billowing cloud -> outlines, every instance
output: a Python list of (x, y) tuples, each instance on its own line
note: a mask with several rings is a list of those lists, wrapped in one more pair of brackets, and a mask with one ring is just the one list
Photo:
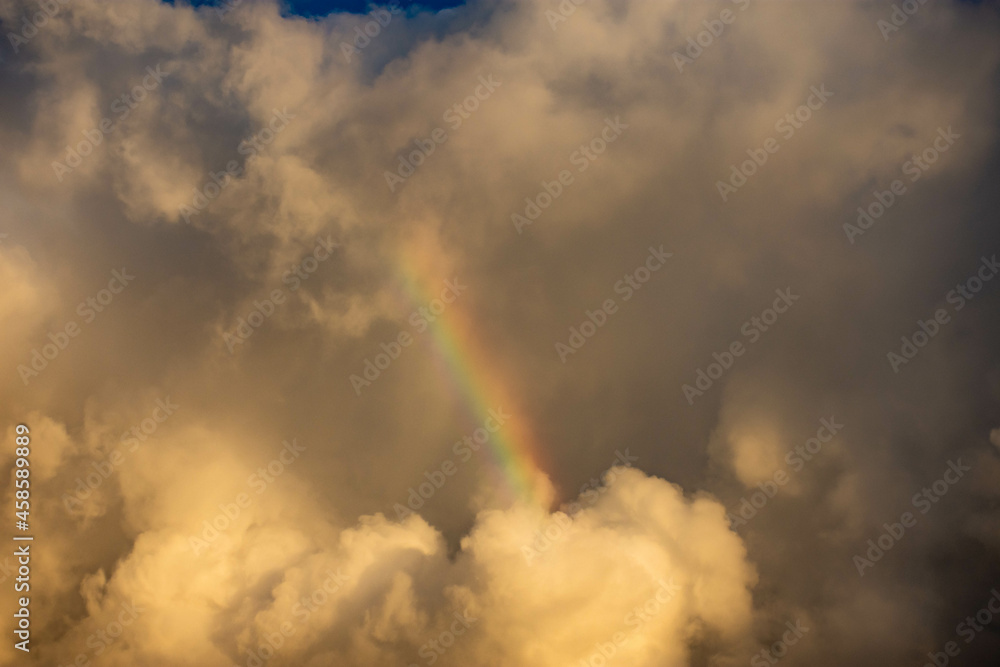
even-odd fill
[(980, 608), (996, 584), (998, 445), (996, 154), (998, 16), (992, 3), (692, 2), (478, 0), (448, 11), (372, 7), (371, 14), (302, 18), (267, 0), (235, 2), (227, 11), (145, 0), (2, 1), (0, 278), (5, 341), (0, 396), (8, 442), (21, 422), (32, 429), (32, 654), (0, 647), (3, 664), (70, 665), (556, 665), (917, 664), (955, 640), (968, 664), (998, 651), (995, 632), (981, 631), (967, 645), (956, 626)]

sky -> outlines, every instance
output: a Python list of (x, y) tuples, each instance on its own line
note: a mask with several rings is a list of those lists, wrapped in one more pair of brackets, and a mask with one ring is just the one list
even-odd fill
[[(424, 667), (650, 667), (992, 665), (1000, 651), (1000, 251), (997, 122), (1000, 17), (997, 2), (474, 0), (455, 7), (282, 4), (264, 0), (205, 6), (144, 0), (0, 0), (0, 314), (4, 326), (0, 358), (0, 495), (11, 510), (25, 497), (18, 466), (30, 468), (30, 524), (6, 534), (31, 537), (30, 591), (15, 591), (17, 556), (0, 554), (0, 616), (7, 619), (0, 664), (81, 667)], [(20, 648), (9, 628), (29, 592), (30, 640)]]
[[(358, 14), (367, 13), (374, 4), (363, 0), (340, 0), (334, 1), (312, 0), (294, 0), (280, 4), (289, 9), (291, 13), (302, 16), (315, 17), (322, 17), (337, 12), (348, 12)], [(413, 8), (438, 11), (447, 8), (452, 8), (464, 4), (463, 2), (448, 0), (423, 0), (416, 2), (408, 0), (387, 4), (394, 5), (404, 8)], [(187, 4), (195, 6), (223, 6), (227, 3), (216, 0), (199, 0)]]

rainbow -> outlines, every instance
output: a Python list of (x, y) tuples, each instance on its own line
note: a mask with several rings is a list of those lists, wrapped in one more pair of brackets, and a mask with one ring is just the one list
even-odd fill
[[(427, 333), (431, 334), (431, 346), (452, 387), (461, 398), (471, 416), (478, 422), (485, 421), (491, 409), (502, 408), (513, 417), (491, 435), (487, 444), (493, 460), (496, 473), (512, 500), (541, 505), (549, 503), (541, 478), (543, 451), (527, 420), (527, 414), (520, 409), (508, 390), (509, 385), (483, 347), (471, 323), (457, 304), (452, 304), (430, 324)], [(424, 306), (440, 296), (443, 282), (420, 268), (410, 254), (398, 264), (398, 273), (410, 302)]]

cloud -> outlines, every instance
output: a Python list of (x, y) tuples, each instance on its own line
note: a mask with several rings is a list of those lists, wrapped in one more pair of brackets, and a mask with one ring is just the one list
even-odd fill
[[(423, 665), (598, 665), (745, 665), (798, 621), (811, 628), (783, 664), (900, 663), (938, 649), (997, 578), (997, 389), (996, 288), (988, 283), (959, 309), (950, 297), (1000, 246), (995, 226), (997, 15), (989, 3), (927, 3), (886, 40), (877, 25), (893, 10), (872, 3), (680, 2), (480, 0), (444, 13), (407, 9), (348, 60), (342, 48), (368, 20), (344, 13), (313, 19), (285, 14), (274, 1), (244, 2), (227, 12), (144, 0), (72, 0), (1, 61), (0, 140), (4, 144), (0, 311), (5, 327), (0, 402), (7, 424), (29, 423), (34, 438), (32, 511), (37, 532), (33, 639), (42, 663), (68, 664), (81, 654), (100, 665)], [(863, 579), (851, 563), (957, 457), (973, 468)], [(462, 454), (454, 449), (497, 407), (512, 414), (505, 426), (405, 520), (392, 508)], [(953, 318), (907, 364), (894, 369), (885, 356), (943, 307)], [(19, 33), (35, 2), (1, 1), (4, 29)], [(90, 317), (78, 307), (108, 291), (112, 270), (136, 276)], [(556, 346), (590, 320), (594, 333), (563, 363)], [(639, 280), (650, 246), (672, 254), (655, 279)], [(349, 378), (392, 352), (360, 397)], [(449, 279), (468, 288), (441, 312), (434, 303)], [(80, 330), (52, 359), (42, 353), (72, 323)], [(781, 291), (801, 295), (794, 308), (770, 319)], [(628, 446), (638, 469), (603, 471)], [(679, 71), (676, 57), (694, 42), (702, 51)], [(746, 525), (730, 525), (745, 500), (756, 512)], [(516, 500), (519, 474), (541, 501)], [(986, 634), (969, 651), (988, 655), (997, 643)], [(35, 350), (47, 364), (24, 383)], [(337, 245), (322, 262), (313, 252), (324, 241)], [(821, 428), (830, 419), (845, 425), (828, 439)], [(181, 406), (161, 421), (158, 400)], [(684, 384), (704, 392), (689, 403)]]
[[(574, 662), (611, 649), (634, 664), (687, 664), (689, 642), (708, 642), (722, 655), (744, 644), (751, 615), (750, 589), (756, 578), (739, 538), (729, 531), (722, 506), (709, 497), (686, 498), (680, 488), (635, 470), (615, 469), (597, 499), (572, 517), (526, 505), (481, 512), (457, 554), (449, 555), (443, 535), (415, 515), (400, 523), (376, 513), (346, 527), (332, 522), (310, 506), (298, 480), (277, 477), (257, 495), (257, 484), (219, 486), (218, 480), (235, 476), (236, 461), (180, 476), (170, 466), (192, 470), (168, 440), (158, 443), (173, 453), (157, 465), (141, 462), (121, 468), (121, 488), (132, 528), (141, 531), (127, 556), (108, 574), (102, 569), (85, 577), (80, 587), (87, 613), (62, 639), (41, 649), (48, 659), (67, 663), (81, 653), (107, 664), (254, 664), (254, 655), (272, 664), (327, 664), (420, 663), (435, 653), (442, 664), (546, 664)], [(177, 435), (192, 449), (204, 447), (191, 432)], [(216, 480), (211, 499), (194, 497), (211, 480)], [(237, 510), (240, 490), (252, 496), (249, 506)]]

